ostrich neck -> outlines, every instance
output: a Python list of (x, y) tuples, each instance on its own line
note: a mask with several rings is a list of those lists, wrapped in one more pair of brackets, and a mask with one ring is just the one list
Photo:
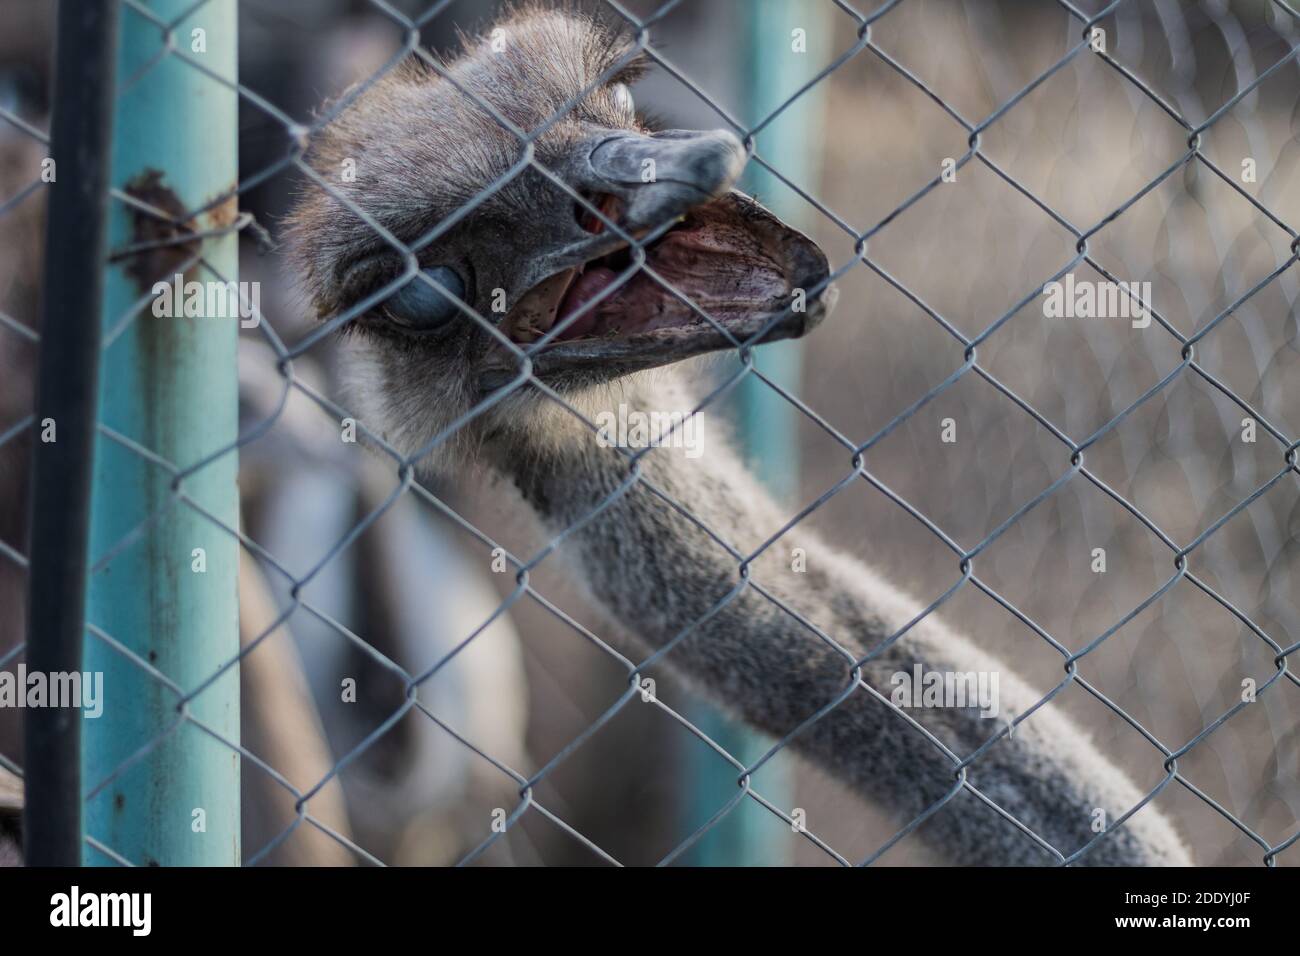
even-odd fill
[[(1114, 822), (1144, 796), (1058, 709), (1043, 707), (963, 769), (958, 764), (1041, 699), (1010, 670), (929, 615), (910, 625), (922, 608), (862, 563), (842, 555), (800, 524), (746, 562), (794, 513), (778, 507), (728, 446), (722, 426), (708, 419), (698, 433), (698, 455), (688, 448), (656, 447), (640, 457), (637, 474), (621, 449), (603, 446), (585, 423), (563, 412), (549, 428), (527, 428), (498, 464), (554, 535), (564, 535), (560, 551), (604, 611), (655, 650), (669, 648), (661, 661), (706, 689), (747, 721), (779, 739), (796, 732), (790, 745), (905, 823), (942, 804), (916, 834), (956, 863), (1045, 864), (1062, 858), (999, 816), (963, 780), (1067, 856), (1091, 842), (1098, 807)], [(977, 705), (899, 710), (888, 703), (898, 674), (915, 675), (916, 669), (985, 676), (997, 681), (1000, 712), (992, 719)], [(1148, 806), (1081, 859), (1089, 863), (1187, 862), (1186, 852), (1163, 815)], [(689, 411), (697, 402), (678, 377), (627, 379), (588, 410), (619, 413)], [(762, 792), (762, 773), (752, 783)]]

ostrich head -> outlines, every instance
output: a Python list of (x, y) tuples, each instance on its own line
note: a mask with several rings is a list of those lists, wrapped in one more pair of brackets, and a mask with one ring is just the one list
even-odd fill
[[(446, 67), (447, 77), (414, 59), (358, 96), (313, 142), (308, 161), (331, 189), (313, 188), (299, 203), (289, 230), (296, 262), (319, 316), (331, 317), (364, 301), (369, 307), (353, 321), (348, 360), (365, 417), (406, 453), (422, 447), (453, 419), (504, 389), (508, 392), (446, 445), (507, 425), (538, 431), (529, 414), (559, 408), (529, 383), (527, 375), (573, 402), (627, 375), (744, 343), (765, 329), (762, 342), (801, 336), (822, 318), (830, 304), (827, 260), (815, 244), (732, 187), (747, 159), (741, 142), (729, 132), (652, 131), (638, 119), (628, 87), (644, 67), (625, 34), (584, 14), (529, 7), (495, 26)], [(415, 254), (406, 257), (347, 204), (363, 211)], [(533, 137), (529, 147), (506, 123)]]

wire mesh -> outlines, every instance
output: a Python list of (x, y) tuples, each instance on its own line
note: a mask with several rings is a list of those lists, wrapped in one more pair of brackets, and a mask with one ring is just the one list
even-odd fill
[[(1230, 520), (1279, 483), (1296, 482), (1299, 441), (1198, 361), (1198, 345), (1300, 259), (1300, 233), (1205, 154), (1203, 137), (1270, 77), (1295, 65), (1300, 43), (1240, 85), (1224, 103), (1199, 121), (1184, 116), (1115, 54), (1095, 48), (1094, 28), (1129, 5), (1119, 0), (1090, 12), (1062, 0), (1078, 39), (1048, 67), (981, 119), (967, 117), (874, 37), (876, 27), (905, 4), (890, 0), (867, 12), (844, 0), (833, 0), (837, 28), (855, 37), (849, 47), (762, 120), (748, 127), (676, 66), (654, 43), (656, 25), (682, 2), (671, 0), (644, 17), (613, 0), (602, 4), (635, 37), (630, 52), (540, 127), (526, 132), (459, 80), (421, 42), (421, 31), (447, 11), (449, 0), (432, 3), (413, 16), (384, 0), (368, 0), (369, 7), (401, 30), (405, 40), (378, 70), (308, 123), (296, 120), (255, 90), (217, 75), (187, 49), (176, 29), (211, 0), (199, 0), (175, 21), (160, 20), (141, 0), (126, 0), (126, 15), (149, 19), (158, 31), (158, 56), (139, 74), (118, 79), (127, 88), (167, 57), (177, 59), (238, 94), (244, 107), (282, 130), (290, 147), (281, 158), (242, 177), (234, 195), (243, 195), (282, 173), (294, 173), (350, 210), (408, 263), (526, 170), (539, 174), (632, 245), (635, 260), (618, 285), (642, 270), (667, 286), (646, 261), (643, 249), (660, 235), (629, 236), (534, 154), (535, 141), (635, 56), (646, 56), (705, 105), (744, 142), (750, 159), (803, 198), (854, 245), (855, 255), (830, 276), (833, 282), (856, 270), (869, 270), (929, 316), (962, 359), (956, 369), (866, 435), (848, 435), (761, 371), (752, 348), (768, 330), (735, 344), (741, 362), (700, 401), (696, 413), (717, 406), (747, 376), (760, 380), (839, 447), (843, 476), (778, 528), (763, 529), (764, 544), (749, 552), (726, 540), (642, 472), (640, 459), (654, 449), (625, 449), (626, 479), (592, 513), (533, 553), (513, 554), (416, 475), (420, 461), (482, 414), (529, 386), (597, 432), (597, 425), (532, 373), (531, 358), (560, 332), (558, 328), (526, 348), (502, 335), (494, 321), (462, 301), (458, 307), (516, 358), (519, 373), (409, 456), (358, 420), (358, 429), (397, 480), (391, 489), (304, 572), (296, 573), (241, 529), (218, 521), (186, 494), (186, 480), (212, 462), (252, 446), (278, 423), (293, 395), (305, 398), (332, 422), (353, 418), (349, 409), (295, 372), (295, 362), (420, 273), (413, 266), (388, 285), (288, 343), (264, 320), (255, 332), (276, 356), (279, 394), (233, 444), (193, 463), (169, 462), (103, 424), (100, 437), (123, 446), (172, 477), (173, 496), (132, 533), (95, 558), (91, 573), (100, 572), (173, 507), (195, 508), (239, 541), (289, 599), (274, 620), (206, 682), (184, 688), (90, 621), (88, 636), (125, 656), (175, 697), (175, 723), (104, 780), (85, 781), (89, 801), (185, 724), (216, 737), (293, 800), (294, 821), (264, 845), (250, 848), (244, 863), (259, 864), (303, 826), (320, 832), (368, 864), (385, 862), (311, 812), (314, 799), (373, 746), (412, 715), (428, 720), (473, 758), (509, 782), (519, 797), (496, 828), (483, 821), (481, 838), (460, 860), (473, 864), (531, 813), (543, 817), (605, 864), (621, 862), (539, 797), (539, 787), (633, 701), (649, 702), (733, 768), (738, 788), (727, 802), (662, 856), (671, 864), (747, 800), (790, 827), (796, 823), (791, 811), (768, 800), (754, 785), (755, 774), (813, 724), (855, 694), (868, 694), (926, 736), (952, 765), (951, 789), (864, 857), (852, 858), (808, 827), (794, 827), (807, 844), (843, 866), (874, 862), (964, 791), (1009, 817), (967, 777), (966, 770), (1019, 724), (1071, 686), (1081, 689), (1145, 739), (1164, 773), (1143, 799), (1082, 848), (1054, 847), (1019, 821), (1011, 820), (1056, 863), (1075, 863), (1171, 784), (1192, 794), (1257, 847), (1261, 861), (1273, 866), (1300, 835), (1270, 840), (1179, 771), (1179, 762), (1248, 706), (1244, 700), (1213, 718), (1187, 739), (1162, 739), (1082, 675), (1079, 664), (1180, 582), (1192, 584), (1254, 635), (1272, 660), (1276, 672), (1256, 691), (1260, 699), (1300, 685), (1288, 662), (1300, 644), (1259, 624), (1193, 570), (1195, 553)], [(540, 592), (534, 573), (566, 540), (637, 486), (653, 494), (711, 538), (736, 564), (735, 586), (710, 612), (710, 617), (748, 590), (795, 615), (748, 573), (757, 558), (842, 491), (866, 483), (951, 552), (961, 576), (865, 657), (851, 654), (830, 634), (799, 618), (810, 641), (822, 641), (843, 659), (844, 689), (746, 765), (656, 695), (643, 701), (640, 685), (646, 673), (691, 635), (697, 620), (644, 659), (628, 657)], [(981, 165), (1074, 239), (1074, 255), (1046, 276), (1025, 276), (1015, 305), (972, 334), (944, 315), (872, 255), (899, 217), (944, 185), (944, 173), (936, 173), (877, 221), (858, 226), (823, 203), (803, 183), (791, 182), (757, 150), (756, 138), (789, 107), (856, 58), (874, 58), (939, 107), (967, 144), (953, 169)], [(1094, 254), (1095, 241), (1139, 201), (1191, 166), (1209, 172), (1290, 238), (1289, 256), (1189, 335), (1144, 301), (1180, 358), (1175, 367), (1091, 433), (1070, 434), (980, 362), (980, 351), (1051, 283), (1084, 266), (1119, 281)], [(414, 243), (404, 243), (310, 166), (304, 157), (314, 137), (410, 55), (421, 61), (518, 141), (518, 161), (502, 176)], [(388, 511), (409, 496), (508, 562), (515, 584), (502, 601), (448, 653), (419, 671), (401, 666), (308, 597), (306, 589)], [(405, 701), (335, 760), (328, 773), (309, 787), (297, 787), (265, 759), (206, 726), (190, 709), (191, 702), (291, 621), (307, 616), (334, 632), (402, 684)], [(535, 604), (622, 670), (627, 686), (612, 704), (530, 774), (508, 764), (451, 725), (419, 691), (454, 659), (524, 600)], [(1020, 103), (1074, 61), (1097, 56), (1133, 91), (1153, 103), (1186, 134), (1182, 154), (1167, 157), (1159, 174), (1095, 222), (1073, 222), (981, 149), (983, 139)], [(1170, 564), (1167, 580), (1083, 646), (1073, 651), (977, 573), (979, 557), (1068, 481), (1090, 483), (1165, 545)], [(1059, 657), (1064, 675), (1036, 705), (968, 754), (954, 753), (861, 676), (865, 663), (906, 637), (915, 625), (973, 587), (1035, 633)], [(968, 548), (866, 466), (869, 452), (942, 395), (972, 376), (984, 381), (1055, 438), (1061, 455), (1056, 477)], [(1087, 452), (1183, 376), (1195, 376), (1229, 400), (1266, 433), (1275, 459), (1270, 477), (1183, 543), (1087, 465)], [(231, 198), (225, 195), (176, 217), (117, 190), (112, 198), (179, 230), (176, 246), (195, 242), (184, 223)], [(0, 202), (0, 221), (37, 205), (44, 184), (37, 178)], [(40, 129), (2, 107), (0, 119), (38, 149), (48, 141)], [(0, 312), (0, 330), (36, 348), (38, 332)], [(0, 432), (0, 447), (27, 437), (37, 425), (28, 413)], [(105, 348), (147, 308), (148, 296), (107, 327)], [(0, 541), (0, 558), (23, 570), (27, 559), (14, 545)], [(88, 834), (87, 843), (118, 864), (136, 864)], [(1283, 0), (1270, 0), (1277, 16), (1300, 22), (1300, 12)], [(254, 217), (244, 213), (222, 233), (255, 231)], [(22, 654), (21, 642), (0, 657), (2, 668)], [(183, 268), (204, 263), (201, 248)], [(17, 774), (21, 769), (0, 754), (0, 762)], [(118, 257), (146, 250), (115, 250)]]

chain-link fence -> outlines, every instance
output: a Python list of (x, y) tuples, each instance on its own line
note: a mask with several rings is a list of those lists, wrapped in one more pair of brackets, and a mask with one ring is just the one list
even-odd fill
[[(596, 13), (625, 33), (628, 45), (541, 124), (526, 125), (438, 57), (461, 6), (379, 0), (314, 8), (310, 35), (302, 6), (242, 4), (240, 81), (214, 68), (192, 33), (222, 0), (199, 0), (165, 16), (144, 0), (125, 0), (123, 19), (147, 22), (157, 50), (119, 89), (177, 62), (239, 99), (242, 144), (239, 186), (186, 209), (118, 188), (111, 197), (150, 227), (110, 257), (143, 263), (142, 290), (177, 273), (230, 281), (206, 252), (224, 236), (244, 239), (241, 273), (269, 290), (241, 334), (239, 437), (173, 461), (102, 422), (98, 435), (164, 476), (171, 493), (90, 560), (94, 578), (184, 511), (240, 545), (240, 648), (199, 682), (182, 685), (134, 639), (87, 620), (88, 636), (168, 692), (174, 719), (124, 747), (110, 774), (82, 781), (87, 803), (107, 799), (175, 742), (216, 741), (242, 768), (244, 862), (676, 862), (740, 810), (761, 807), (789, 858), (813, 864), (911, 860), (912, 835), (941, 815), (993, 809), (1043, 863), (1086, 861), (1152, 803), (1166, 811), (1199, 861), (1283, 863), (1298, 835), (1296, 627), (1297, 319), (1300, 198), (1294, 113), (1300, 13), (1287, 3), (1087, 4), (830, 3), (789, 6), (791, 23), (754, 50), (736, 47), (745, 6), (605, 1)], [(829, 253), (838, 310), (804, 347), (805, 385), (786, 387), (752, 347), (791, 314), (791, 306), (746, 337), (697, 309), (732, 345), (690, 412), (728, 415), (741, 384), (759, 383), (799, 415), (806, 474), (782, 521), (732, 541), (644, 467), (660, 448), (618, 448), (620, 479), (560, 533), (512, 527), (491, 490), (422, 470), (476, 425), (527, 394), (598, 433), (591, 409), (533, 373), (533, 363), (563, 328), (528, 346), (500, 334), (500, 314), (458, 298), (459, 312), (513, 357), (515, 371), (412, 448), (367, 421), (339, 382), (336, 335), (413, 280), (413, 269), (313, 323), (276, 272), (278, 227), (292, 189), (328, 196), (409, 263), (513, 185), (540, 181), (631, 245), (618, 284), (649, 271), (645, 252), (668, 229), (633, 235), (540, 155), (536, 144), (636, 60), (649, 58), (658, 109), (732, 131)], [(413, 56), (440, 88), (516, 144), (518, 161), (431, 228), (404, 239), (309, 159), (325, 133)], [(662, 669), (702, 625), (743, 598), (793, 620), (809, 648), (839, 661), (843, 691), (813, 702), (749, 760), (737, 758), (692, 719), (693, 688)], [(0, 669), (22, 660), (26, 457), (41, 430), (29, 400), (40, 330), (34, 327), (45, 133), (19, 105), (3, 106), (10, 160), (0, 217), (5, 239), (0, 449), (7, 449), (0, 531), (5, 617)], [(617, 641), (557, 560), (578, 535), (626, 536), (611, 519), (631, 494), (648, 496), (699, 531), (736, 570), (729, 590), (650, 653)], [(980, 763), (1054, 705), (1072, 715), (1133, 778), (1141, 793), (1077, 845), (1056, 846), (978, 785)], [(864, 824), (855, 797), (800, 778), (792, 804), (765, 795), (795, 745), (849, 701), (866, 698), (926, 739), (952, 779), (919, 813)], [(929, 730), (863, 670), (934, 616), (960, 621), (973, 642), (1017, 661), (1037, 700), (964, 747)], [(921, 609), (869, 643), (866, 653), (795, 611), (754, 569), (809, 524), (909, 585)], [(1123, 328), (1045, 312), (1046, 289), (1087, 277), (1123, 286), (1150, 323)], [(807, 55), (810, 77), (757, 117), (735, 108), (737, 60)], [(823, 96), (818, 183), (794, 181), (767, 155), (764, 135)], [(686, 748), (731, 769), (735, 793), (703, 812), (682, 812)], [(223, 519), (190, 490), (200, 472), (240, 458), (241, 519)], [(235, 672), (242, 676), (243, 732), (236, 740), (194, 706)], [(314, 115), (278, 101), (308, 101), (359, 62), (376, 67)], [(150, 317), (147, 293), (105, 320), (104, 348)], [(92, 862), (139, 863), (87, 827)], [(0, 736), (3, 765), (21, 775), (13, 739)]]

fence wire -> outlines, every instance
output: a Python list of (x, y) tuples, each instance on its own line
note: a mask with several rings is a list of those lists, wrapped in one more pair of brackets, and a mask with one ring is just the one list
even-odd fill
[[(525, 131), (462, 83), (420, 41), (421, 31), (446, 11), (452, 0), (437, 1), (413, 17), (386, 0), (368, 0), (369, 6), (401, 30), (405, 41), (383, 66), (309, 123), (299, 122), (244, 83), (232, 83), (188, 52), (177, 29), (211, 0), (199, 0), (173, 21), (160, 20), (141, 0), (125, 0), (125, 15), (147, 18), (158, 30), (158, 53), (138, 74), (118, 78), (125, 90), (166, 59), (175, 59), (237, 93), (243, 103), (283, 130), (289, 147), (280, 159), (243, 177), (236, 189), (178, 217), (115, 189), (111, 199), (167, 224), (178, 236), (155, 244), (186, 246), (199, 238), (257, 230), (253, 217), (243, 214), (228, 227), (195, 236), (185, 223), (285, 172), (296, 173), (344, 205), (408, 262), (526, 170), (538, 173), (631, 244), (634, 259), (617, 284), (645, 269), (644, 248), (662, 232), (633, 238), (536, 157), (535, 141), (636, 56), (644, 55), (712, 110), (743, 141), (751, 159), (809, 203), (854, 245), (855, 257), (833, 272), (831, 282), (858, 268), (870, 270), (920, 309), (950, 337), (961, 365), (867, 437), (847, 435), (756, 366), (752, 348), (783, 316), (746, 341), (734, 341), (741, 363), (700, 402), (695, 413), (716, 406), (748, 376), (761, 381), (843, 450), (844, 475), (749, 553), (729, 542), (642, 473), (640, 459), (653, 449), (619, 449), (626, 459), (626, 478), (597, 508), (532, 554), (513, 554), (415, 477), (419, 462), (475, 419), (520, 390), (531, 387), (597, 432), (597, 426), (532, 373), (531, 360), (559, 331), (523, 348), (504, 337), (491, 319), (458, 300), (459, 308), (515, 356), (520, 372), (411, 455), (404, 455), (358, 419), (358, 429), (398, 479), (390, 494), (349, 528), (303, 575), (294, 573), (246, 533), (217, 519), (186, 493), (186, 480), (213, 462), (256, 442), (276, 425), (295, 392), (334, 422), (355, 416), (296, 372), (294, 363), (410, 280), (414, 269), (292, 342), (283, 341), (268, 321), (258, 321), (257, 333), (276, 356), (280, 392), (272, 410), (229, 445), (195, 463), (170, 462), (102, 423), (99, 433), (172, 476), (172, 496), (131, 533), (94, 558), (91, 574), (101, 571), (174, 508), (193, 508), (241, 543), (291, 596), (274, 621), (207, 680), (184, 688), (89, 620), (86, 631), (168, 689), (175, 699), (176, 721), (103, 779), (84, 781), (88, 802), (186, 724), (214, 737), (292, 798), (295, 820), (272, 840), (246, 854), (245, 864), (258, 864), (303, 826), (319, 831), (370, 865), (384, 861), (310, 812), (313, 799), (410, 714), (420, 714), (515, 788), (519, 799), (496, 830), (485, 819), (481, 839), (460, 861), (474, 863), (532, 812), (547, 820), (607, 864), (621, 862), (538, 798), (538, 787), (641, 694), (641, 678), (700, 625), (696, 620), (643, 660), (630, 659), (543, 595), (533, 581), (535, 570), (571, 536), (638, 485), (700, 529), (736, 562), (736, 585), (702, 621), (751, 590), (796, 619), (814, 641), (823, 641), (843, 659), (844, 689), (750, 764), (740, 760), (657, 696), (647, 701), (731, 765), (737, 785), (735, 794), (661, 858), (671, 864), (747, 800), (789, 827), (793, 814), (754, 788), (755, 773), (852, 694), (868, 694), (930, 741), (952, 766), (952, 784), (945, 794), (865, 857), (850, 858), (806, 826), (794, 827), (803, 839), (840, 865), (871, 864), (964, 791), (998, 812), (1058, 863), (1075, 863), (1172, 783), (1190, 792), (1259, 848), (1261, 862), (1271, 866), (1300, 838), (1300, 830), (1274, 843), (1186, 778), (1178, 764), (1248, 705), (1240, 701), (1185, 740), (1162, 740), (1080, 674), (1079, 663), (1181, 581), (1194, 585), (1255, 636), (1271, 657), (1276, 672), (1257, 689), (1260, 698), (1300, 686), (1288, 663), (1300, 643), (1269, 633), (1193, 571), (1191, 558), (1221, 527), (1275, 485), (1300, 478), (1296, 439), (1198, 362), (1197, 345), (1300, 259), (1300, 233), (1248, 192), (1202, 151), (1203, 136), (1271, 76), (1297, 60), (1299, 44), (1240, 88), (1202, 122), (1187, 119), (1116, 55), (1093, 49), (1093, 28), (1128, 4), (1117, 0), (1092, 13), (1060, 0), (1077, 30), (1077, 40), (1059, 59), (981, 119), (967, 117), (873, 37), (873, 27), (904, 4), (889, 0), (867, 13), (846, 0), (832, 0), (838, 29), (854, 32), (852, 45), (760, 121), (747, 127), (654, 46), (655, 27), (683, 0), (671, 0), (642, 18), (615, 0), (603, 0), (608, 12), (625, 23), (635, 42), (626, 55), (537, 129)], [(851, 59), (873, 56), (943, 110), (968, 143), (955, 168), (977, 162), (1075, 238), (1075, 255), (1049, 275), (1027, 277), (1017, 302), (976, 334), (967, 335), (873, 257), (872, 245), (886, 240), (891, 223), (943, 184), (940, 172), (878, 220), (862, 228), (837, 213), (757, 151), (755, 137)], [(1291, 238), (1290, 256), (1194, 333), (1185, 335), (1149, 302), (1141, 301), (1181, 356), (1176, 367), (1089, 435), (1071, 436), (980, 364), (980, 349), (1050, 283), (1086, 264), (1110, 281), (1119, 281), (1094, 255), (1090, 242), (1160, 184), (1193, 165), (1213, 175)], [(304, 157), (314, 138), (409, 55), (417, 57), (517, 140), (519, 159), (506, 173), (415, 242), (405, 244), (309, 166)], [(422, 502), (484, 547), (504, 554), (514, 575), (514, 588), (454, 649), (421, 671), (401, 666), (305, 595), (306, 587), (405, 495)], [(961, 574), (955, 583), (864, 657), (853, 654), (750, 577), (750, 565), (784, 535), (859, 481), (880, 493), (950, 551)], [(273, 765), (205, 724), (190, 708), (195, 699), (289, 621), (305, 615), (330, 629), (403, 684), (405, 702), (335, 761), (327, 774), (307, 789), (296, 787)], [(1097, 57), (1186, 132), (1186, 147), (1154, 178), (1096, 222), (1073, 223), (980, 149), (982, 137), (1032, 92), (1080, 57)], [(525, 597), (624, 671), (627, 686), (615, 702), (528, 775), (457, 730), (420, 696), (420, 689)], [(1033, 509), (1076, 478), (1094, 486), (1167, 546), (1172, 571), (1157, 589), (1077, 651), (1071, 650), (977, 574), (978, 558)], [(956, 383), (972, 376), (984, 381), (1055, 438), (1061, 451), (1059, 476), (968, 549), (865, 466), (867, 453)], [(1060, 656), (1064, 676), (1038, 703), (964, 756), (950, 749), (862, 677), (862, 668), (969, 586), (996, 602)], [(1145, 739), (1164, 773), (1158, 784), (1089, 843), (1076, 849), (1053, 846), (975, 787), (966, 771), (1015, 727), (1072, 685), (1083, 690)], [(1276, 473), (1183, 545), (1140, 508), (1087, 467), (1087, 452), (1135, 412), (1188, 374), (1205, 382), (1256, 422), (1272, 441)], [(0, 201), (0, 218), (39, 203), (44, 184), (39, 177)], [(2, 106), (0, 119), (38, 148), (48, 144), (46, 133)], [(106, 328), (105, 349), (135, 321), (150, 302), (147, 295)], [(36, 330), (0, 311), (0, 330), (34, 347), (42, 343)], [(0, 448), (29, 435), (36, 426), (30, 413), (0, 433)], [(19, 549), (0, 539), (0, 558), (25, 571), (28, 562)], [(86, 843), (120, 865), (138, 864), (87, 834)], [(1300, 23), (1300, 11), (1284, 0), (1270, 0), (1275, 11)], [(25, 649), (19, 644), (0, 657), (0, 668), (13, 663)], [(179, 271), (207, 263), (200, 248)], [(119, 257), (145, 252), (146, 246), (113, 251)], [(0, 764), (21, 775), (21, 768), (0, 753)], [(661, 275), (653, 278), (681, 297)]]

